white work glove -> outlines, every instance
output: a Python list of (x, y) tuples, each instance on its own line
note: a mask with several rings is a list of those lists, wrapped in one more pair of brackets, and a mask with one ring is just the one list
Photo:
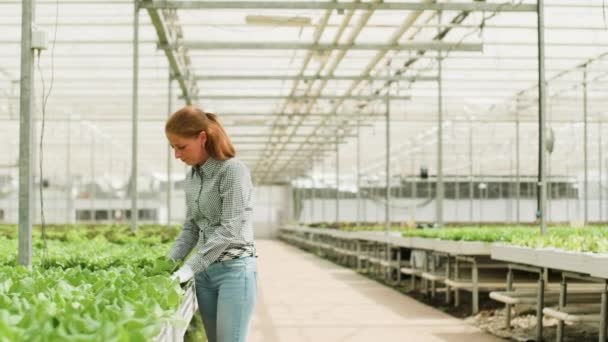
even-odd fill
[(194, 274), (193, 271), (190, 266), (186, 265), (183, 265), (183, 266), (171, 275), (171, 279), (175, 279), (179, 280), (180, 284), (188, 281), (193, 278)]

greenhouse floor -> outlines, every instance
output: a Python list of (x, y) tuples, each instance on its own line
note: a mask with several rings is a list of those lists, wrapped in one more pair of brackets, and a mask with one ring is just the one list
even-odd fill
[(468, 342), (485, 341), (505, 341), (487, 334), (468, 324), (365, 277), (349, 269), (344, 268), (276, 240), (258, 240), (258, 299), (249, 341), (254, 342), (346, 341), (350, 342), (361, 341), (464, 341)]

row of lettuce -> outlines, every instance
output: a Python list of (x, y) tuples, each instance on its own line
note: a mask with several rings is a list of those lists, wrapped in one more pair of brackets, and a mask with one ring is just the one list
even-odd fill
[(176, 325), (187, 325), (174, 316), (183, 299), (183, 290), (177, 282), (168, 277), (178, 266), (165, 257), (179, 229), (156, 226), (141, 227), (135, 235), (125, 226), (53, 226), (46, 229), (46, 250), (39, 226), (34, 229), (32, 268), (20, 266), (17, 260), (17, 226), (5, 225), (0, 227), (0, 320), (0, 341), (151, 341), (159, 334), (163, 324), (169, 322)]
[[(403, 237), (415, 237), (462, 241), (478, 241), (492, 243), (502, 243), (535, 248), (557, 248), (571, 251), (603, 253), (608, 253), (608, 226), (588, 226), (575, 228), (566, 226), (552, 226), (548, 228), (546, 234), (540, 235), (538, 227), (524, 226), (507, 226), (503, 227), (491, 226), (476, 226), (474, 227), (452, 227), (419, 229), (394, 227), (390, 230), (400, 232)], [(337, 228), (346, 231), (384, 231), (385, 227), (381, 225), (362, 225), (360, 226), (349, 226)]]

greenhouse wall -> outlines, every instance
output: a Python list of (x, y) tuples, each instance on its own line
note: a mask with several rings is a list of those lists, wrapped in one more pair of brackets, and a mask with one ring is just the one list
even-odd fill
[[(499, 222), (512, 223), (516, 222), (516, 200), (497, 200), (473, 200), (472, 219), (470, 213), (471, 202), (467, 200), (444, 200), (444, 222)], [(435, 201), (421, 202), (420, 200), (394, 199), (392, 203), (391, 221), (435, 222)], [(339, 221), (355, 222), (359, 219), (365, 222), (380, 222), (385, 221), (385, 208), (384, 203), (370, 200), (361, 200), (360, 205), (360, 214), (357, 216), (357, 199), (340, 199), (339, 215)], [(304, 200), (299, 221), (303, 223), (324, 222), (336, 222), (336, 200), (316, 199), (314, 201)], [(548, 220), (554, 222), (569, 222), (584, 219), (584, 205), (582, 201), (561, 199), (548, 201)], [(603, 209), (600, 217), (599, 200), (588, 200), (588, 215), (589, 221), (604, 221), (608, 219), (608, 199), (602, 202)], [(520, 222), (535, 222), (536, 200), (520, 200)], [(415, 210), (413, 208), (416, 204), (423, 205)]]

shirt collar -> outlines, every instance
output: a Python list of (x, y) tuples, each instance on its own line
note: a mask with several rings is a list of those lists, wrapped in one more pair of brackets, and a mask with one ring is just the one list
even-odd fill
[(201, 175), (212, 175), (215, 171), (216, 170), (218, 165), (219, 165), (219, 161), (210, 156), (209, 157), (206, 162), (202, 165), (193, 167), (193, 172), (197, 172)]

